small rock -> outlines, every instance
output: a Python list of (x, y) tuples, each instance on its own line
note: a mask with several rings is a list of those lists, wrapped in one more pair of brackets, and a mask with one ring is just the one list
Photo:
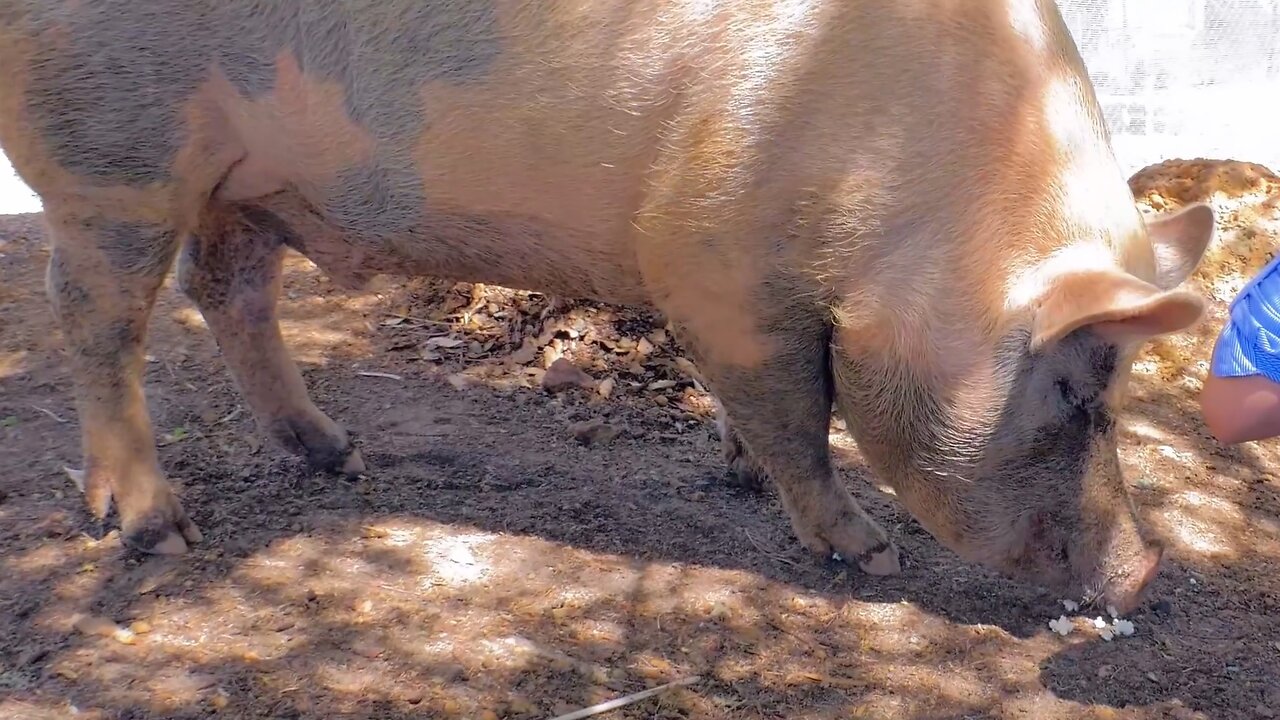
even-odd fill
[(597, 391), (602, 398), (609, 398), (611, 395), (615, 386), (616, 382), (611, 376), (601, 381), (597, 387)]
[(550, 364), (542, 378), (542, 387), (549, 392), (556, 393), (564, 391), (574, 387), (590, 387), (593, 383), (592, 378), (565, 358), (561, 357)]
[(352, 644), (350, 649), (356, 654), (369, 659), (374, 659), (381, 655), (384, 651), (384, 647), (375, 640), (371, 639), (362, 638), (357, 640)]
[(1166, 599), (1162, 599), (1152, 604), (1151, 608), (1157, 615), (1162, 617), (1169, 616), (1172, 612), (1172, 603)]
[(355, 603), (354, 608), (356, 611), (362, 614), (367, 614), (372, 611), (373, 605), (372, 601), (366, 598)]
[(569, 428), (570, 432), (577, 441), (584, 445), (607, 445), (619, 436), (620, 431), (615, 427), (606, 423), (602, 417), (596, 417), (589, 420), (572, 424)]
[(637, 344), (636, 348), (636, 352), (642, 356), (649, 356), (655, 349), (654, 345), (646, 338), (641, 338)]
[(152, 631), (152, 627), (148, 621), (139, 619), (130, 624), (129, 629), (136, 634), (146, 634)]

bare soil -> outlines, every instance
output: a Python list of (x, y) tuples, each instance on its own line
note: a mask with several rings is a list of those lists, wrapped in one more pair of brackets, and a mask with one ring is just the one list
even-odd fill
[[(43, 294), (44, 240), (38, 215), (0, 217), (0, 718), (545, 718), (688, 676), (701, 680), (601, 716), (608, 718), (1267, 718), (1280, 713), (1280, 494), (1274, 441), (1222, 449), (1205, 433), (1194, 402), (1227, 302), (1278, 249), (1280, 178), (1243, 163), (1179, 162), (1147, 170), (1132, 182), (1139, 200), (1160, 210), (1207, 198), (1223, 213), (1221, 235), (1194, 281), (1214, 302), (1209, 318), (1191, 331), (1155, 342), (1136, 366), (1121, 452), (1137, 504), (1170, 547), (1149, 606), (1130, 616), (1137, 633), (1106, 642), (1083, 615), (1064, 638), (1047, 625), (1064, 611), (1058, 599), (964, 563), (933, 540), (872, 481), (849, 438), (832, 426), (843, 478), (911, 558), (902, 577), (872, 578), (814, 561), (795, 542), (776, 498), (726, 486), (708, 400), (658, 321), (644, 314), (496, 288), (431, 280), (384, 282), (362, 293), (340, 291), (302, 258), (290, 258), (285, 329), (317, 402), (357, 436), (372, 471), (357, 482), (312, 473), (265, 441), (249, 419), (197, 311), (167, 286), (154, 316), (146, 381), (163, 463), (207, 541), (179, 559), (136, 556), (90, 519), (63, 467), (79, 467), (78, 428), (58, 334)], [(539, 388), (542, 371), (563, 356), (593, 376), (590, 385), (553, 396)]]

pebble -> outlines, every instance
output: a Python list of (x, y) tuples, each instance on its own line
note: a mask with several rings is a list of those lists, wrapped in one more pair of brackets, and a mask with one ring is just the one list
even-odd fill
[(362, 638), (355, 641), (350, 648), (354, 653), (368, 659), (374, 659), (381, 655), (385, 650), (383, 646), (375, 640)]
[(584, 421), (571, 424), (569, 430), (572, 435), (580, 444), (588, 446), (593, 445), (607, 445), (619, 436), (621, 430), (609, 424), (600, 416)]

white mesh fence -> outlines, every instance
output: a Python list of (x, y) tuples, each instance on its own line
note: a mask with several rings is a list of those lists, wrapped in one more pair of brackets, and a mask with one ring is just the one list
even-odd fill
[(1202, 157), (1256, 162), (1280, 172), (1280, 0), (1056, 0), (1076, 40), (1093, 81), (1113, 137), (1114, 149), (1127, 175), (1162, 159)]
[[(1280, 172), (1280, 0), (1057, 0), (1085, 60), (1113, 135), (1114, 149), (1127, 175), (1163, 159), (1204, 157), (1258, 162)], [(39, 202), (14, 175), (6, 160), (0, 155), (0, 214), (39, 210)]]

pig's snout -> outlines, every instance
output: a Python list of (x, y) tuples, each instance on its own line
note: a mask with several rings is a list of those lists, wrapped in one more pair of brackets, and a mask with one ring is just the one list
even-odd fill
[(1149, 542), (1141, 552), (1125, 567), (1117, 568), (1118, 572), (1114, 572), (1105, 587), (1103, 595), (1106, 604), (1114, 608), (1121, 615), (1133, 612), (1141, 603), (1146, 589), (1158, 574), (1163, 554), (1163, 546), (1156, 542)]

